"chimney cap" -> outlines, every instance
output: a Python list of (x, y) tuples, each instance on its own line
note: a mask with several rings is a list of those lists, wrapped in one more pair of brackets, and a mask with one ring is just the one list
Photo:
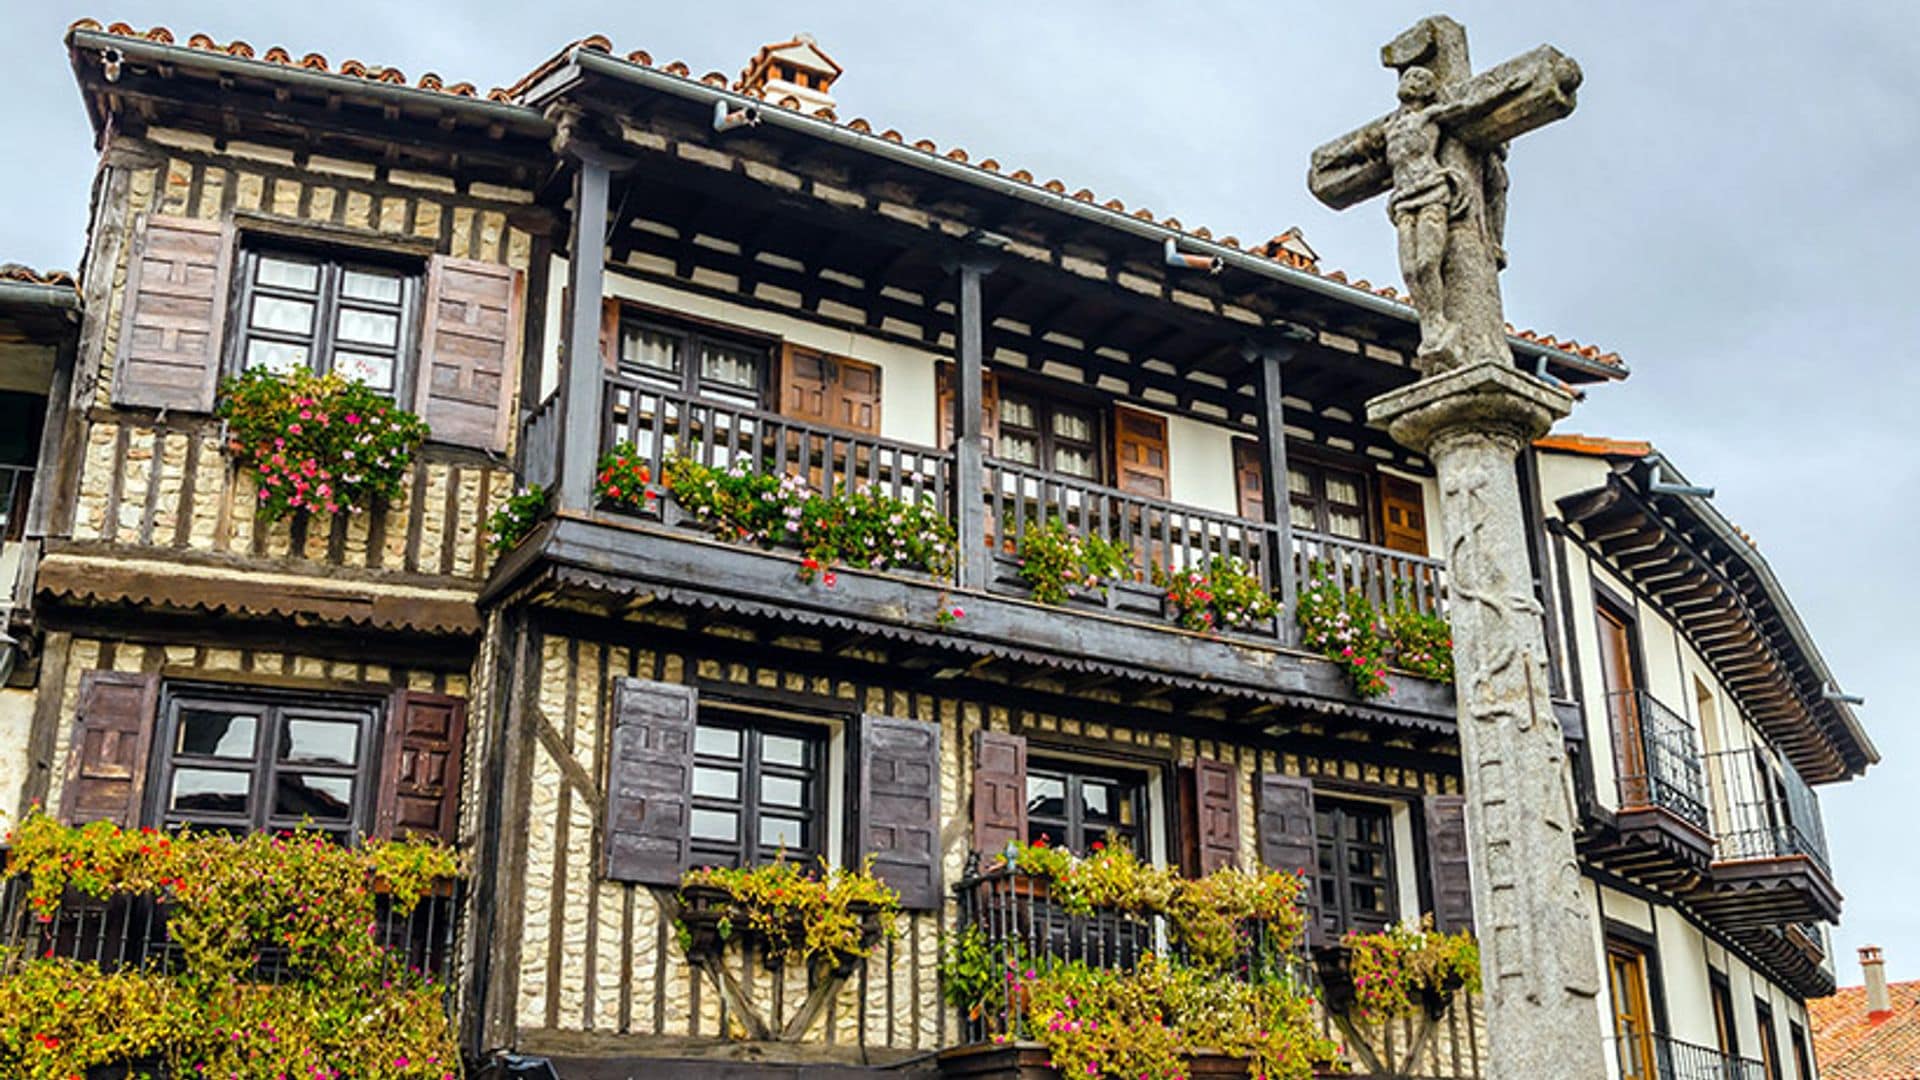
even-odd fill
[(1861, 964), (1876, 963), (1883, 963), (1882, 948), (1876, 945), (1866, 945), (1857, 949)]

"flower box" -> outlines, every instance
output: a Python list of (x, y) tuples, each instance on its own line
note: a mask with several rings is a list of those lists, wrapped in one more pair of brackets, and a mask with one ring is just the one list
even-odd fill
[[(1353, 951), (1351, 946), (1343, 944), (1316, 947), (1312, 953), (1321, 989), (1322, 1002), (1330, 1011), (1353, 1016), (1357, 1000), (1352, 968)], [(1426, 1016), (1436, 1021), (1445, 1015), (1456, 993), (1464, 984), (1464, 979), (1450, 974), (1437, 985), (1410, 986), (1410, 996), (1416, 1001)]]

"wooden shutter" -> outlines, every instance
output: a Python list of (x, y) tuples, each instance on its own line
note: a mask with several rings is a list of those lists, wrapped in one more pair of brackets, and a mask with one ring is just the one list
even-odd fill
[(1267, 771), (1259, 775), (1256, 782), (1257, 837), (1261, 862), (1267, 869), (1300, 874), (1305, 884), (1300, 905), (1307, 913), (1308, 941), (1317, 941), (1319, 934), (1317, 878), (1319, 855), (1312, 782), (1307, 779)]
[(1429, 551), (1425, 524), (1423, 490), (1418, 483), (1399, 477), (1382, 474), (1379, 480), (1383, 545), (1395, 550), (1425, 556)]
[(831, 398), (829, 361), (825, 354), (789, 343), (783, 346), (779, 384), (779, 409), (782, 414), (804, 422), (826, 424), (831, 423)]
[(1428, 870), (1436, 930), (1449, 933), (1473, 928), (1473, 901), (1469, 865), (1465, 811), (1465, 796), (1457, 794), (1428, 795), (1424, 801)]
[(972, 795), (972, 849), (987, 855), (999, 852), (1010, 842), (1025, 843), (1027, 836), (1027, 747), (1025, 737), (980, 729), (975, 735)]
[(71, 739), (59, 818), (70, 826), (105, 820), (127, 829), (138, 825), (153, 729), (156, 721), (159, 681), (158, 674), (89, 670), (82, 673), (79, 689), (79, 705)]
[(1115, 407), (1115, 452), (1116, 486), (1125, 492), (1155, 498), (1167, 498), (1169, 494), (1167, 433), (1167, 422), (1164, 417), (1124, 407)]
[(859, 786), (860, 805), (861, 855), (874, 857), (874, 873), (899, 893), (902, 906), (910, 910), (939, 909), (943, 898), (940, 841), (940, 727), (936, 724), (871, 715), (862, 717)]
[(507, 447), (517, 375), (524, 293), (522, 273), (504, 265), (435, 255), (429, 264), (420, 371), (414, 407), (430, 427), (433, 440), (501, 453)]
[[(936, 404), (938, 431), (938, 447), (943, 450), (950, 448), (954, 440), (955, 409), (953, 379), (956, 368), (953, 363), (939, 363), (936, 368)], [(999, 430), (999, 394), (996, 374), (991, 371), (982, 371), (982, 450), (991, 455), (996, 450)]]
[(621, 307), (618, 298), (607, 297), (602, 299), (599, 339), (599, 347), (605, 369), (608, 373), (616, 373), (619, 367), (620, 351), (620, 323)]
[(832, 376), (832, 413), (834, 426), (862, 434), (878, 436), (880, 432), (881, 400), (881, 371), (877, 365), (844, 358), (835, 358), (829, 363)]
[(675, 886), (689, 865), (691, 784), (697, 696), (693, 687), (628, 678), (615, 679), (604, 827), (604, 874), (611, 880)]
[(1233, 459), (1238, 513), (1242, 519), (1252, 521), (1266, 521), (1264, 482), (1264, 471), (1260, 446), (1255, 442), (1237, 438), (1232, 444)]
[(1195, 760), (1183, 769), (1181, 799), (1187, 834), (1187, 870), (1190, 875), (1203, 876), (1219, 869), (1237, 865), (1239, 849), (1239, 776), (1237, 767), (1227, 763), (1205, 758)]
[(457, 840), (458, 810), (466, 720), (467, 700), (449, 695), (403, 690), (394, 693), (384, 743), (374, 835), (384, 838), (431, 837), (450, 844)]
[(221, 340), (228, 304), (228, 279), (232, 261), (233, 227), (216, 222), (156, 215), (147, 218), (130, 258), (124, 294), (124, 312), (112, 398), (115, 404), (199, 412), (212, 411), (221, 369)]

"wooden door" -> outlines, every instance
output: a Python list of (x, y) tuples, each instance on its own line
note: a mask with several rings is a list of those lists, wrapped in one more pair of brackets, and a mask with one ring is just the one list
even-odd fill
[(1641, 734), (1634, 660), (1633, 626), (1628, 618), (1605, 603), (1596, 603), (1596, 621), (1605, 697), (1614, 731), (1622, 808), (1647, 805), (1649, 796), (1645, 755)]
[(1643, 954), (1632, 948), (1610, 946), (1608, 953), (1609, 980), (1612, 999), (1615, 1043), (1620, 1061), (1620, 1080), (1655, 1080), (1652, 1029), (1646, 966)]
[(1125, 407), (1115, 407), (1115, 459), (1116, 487), (1128, 493), (1158, 499), (1169, 498), (1168, 431), (1165, 417)]
[(1264, 470), (1260, 445), (1256, 441), (1237, 439), (1232, 442), (1238, 515), (1248, 521), (1263, 522), (1267, 520)]
[(1429, 554), (1424, 512), (1424, 494), (1420, 484), (1404, 478), (1382, 474), (1380, 478), (1380, 511), (1383, 545), (1394, 550), (1422, 556)]

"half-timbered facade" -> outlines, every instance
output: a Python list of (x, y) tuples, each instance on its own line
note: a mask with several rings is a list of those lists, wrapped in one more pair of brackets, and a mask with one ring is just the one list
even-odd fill
[[(1111, 840), (1190, 871), (1263, 864), (1307, 875), (1315, 942), (1433, 915), (1442, 929), (1471, 925), (1451, 687), (1397, 670), (1384, 697), (1359, 697), (1338, 662), (1304, 646), (1294, 601), (1320, 577), (1387, 605), (1444, 615), (1449, 593), (1430, 467), (1362, 421), (1368, 398), (1411, 381), (1417, 323), (1396, 294), (1326, 271), (1295, 229), (1253, 246), (835, 113), (839, 65), (807, 37), (762, 48), (736, 80), (584, 40), (494, 93), (355, 64), (82, 22), (67, 41), (102, 154), (70, 345), (56, 347), (43, 447), (56, 477), (35, 489), (22, 650), (32, 659), (22, 798), (79, 821), (271, 829), (306, 820), (351, 839), (412, 830), (456, 843), (467, 865), (444, 926), (466, 1051), (547, 1057), (563, 1077), (626, 1076), (661, 1059), (700, 1069), (884, 1066), (985, 1074), (1033, 1066), (942, 1001), (937, 964), (1009, 840), (1079, 848)], [(341, 372), (421, 415), (432, 431), (402, 496), (364, 514), (259, 520), (255, 479), (230, 459), (215, 408), (222, 379), (259, 366)], [(688, 868), (783, 856), (873, 865), (903, 898), (898, 933), (862, 965), (829, 976), (761, 964), (748, 951), (691, 961), (677, 934), (674, 888)], [(657, 485), (686, 461), (931, 506), (958, 538), (952, 568), (811, 567), (801, 551), (719, 535)], [(1591, 797), (1587, 857), (1603, 890), (1680, 912), (1774, 1000), (1782, 1031), (1813, 986), (1758, 943), (1766, 933), (1835, 912), (1752, 906), (1709, 821), (1657, 850), (1702, 864), (1676, 877), (1620, 864), (1639, 804)], [(1543, 453), (1525, 460), (1558, 712), (1576, 748), (1608, 745), (1588, 607), (1573, 605), (1576, 491)], [(1021, 569), (1026, 537), (1052, 520), (1115, 541), (1132, 565), (1110, 588), (1042, 605)], [(1245, 567), (1281, 614), (1199, 632), (1180, 626), (1154, 573), (1203, 568), (1219, 558)], [(1751, 726), (1824, 781), (1864, 769), (1872, 749), (1778, 711)], [(1511, 338), (1517, 366), (1542, 378), (1592, 386), (1625, 376), (1617, 356), (1527, 333)], [(1413, 1066), (1420, 1076), (1479, 1075), (1476, 1003), (1461, 997)], [(491, 548), (488, 515), (528, 487), (551, 492), (551, 511), (502, 553)], [(652, 498), (608, 499), (597, 473), (616, 447), (647, 469)], [(1623, 774), (1583, 751), (1594, 791)], [(1838, 904), (1823, 864), (1800, 891)], [(1726, 710), (1764, 707), (1714, 682)], [(1735, 680), (1709, 648), (1699, 670)]]

